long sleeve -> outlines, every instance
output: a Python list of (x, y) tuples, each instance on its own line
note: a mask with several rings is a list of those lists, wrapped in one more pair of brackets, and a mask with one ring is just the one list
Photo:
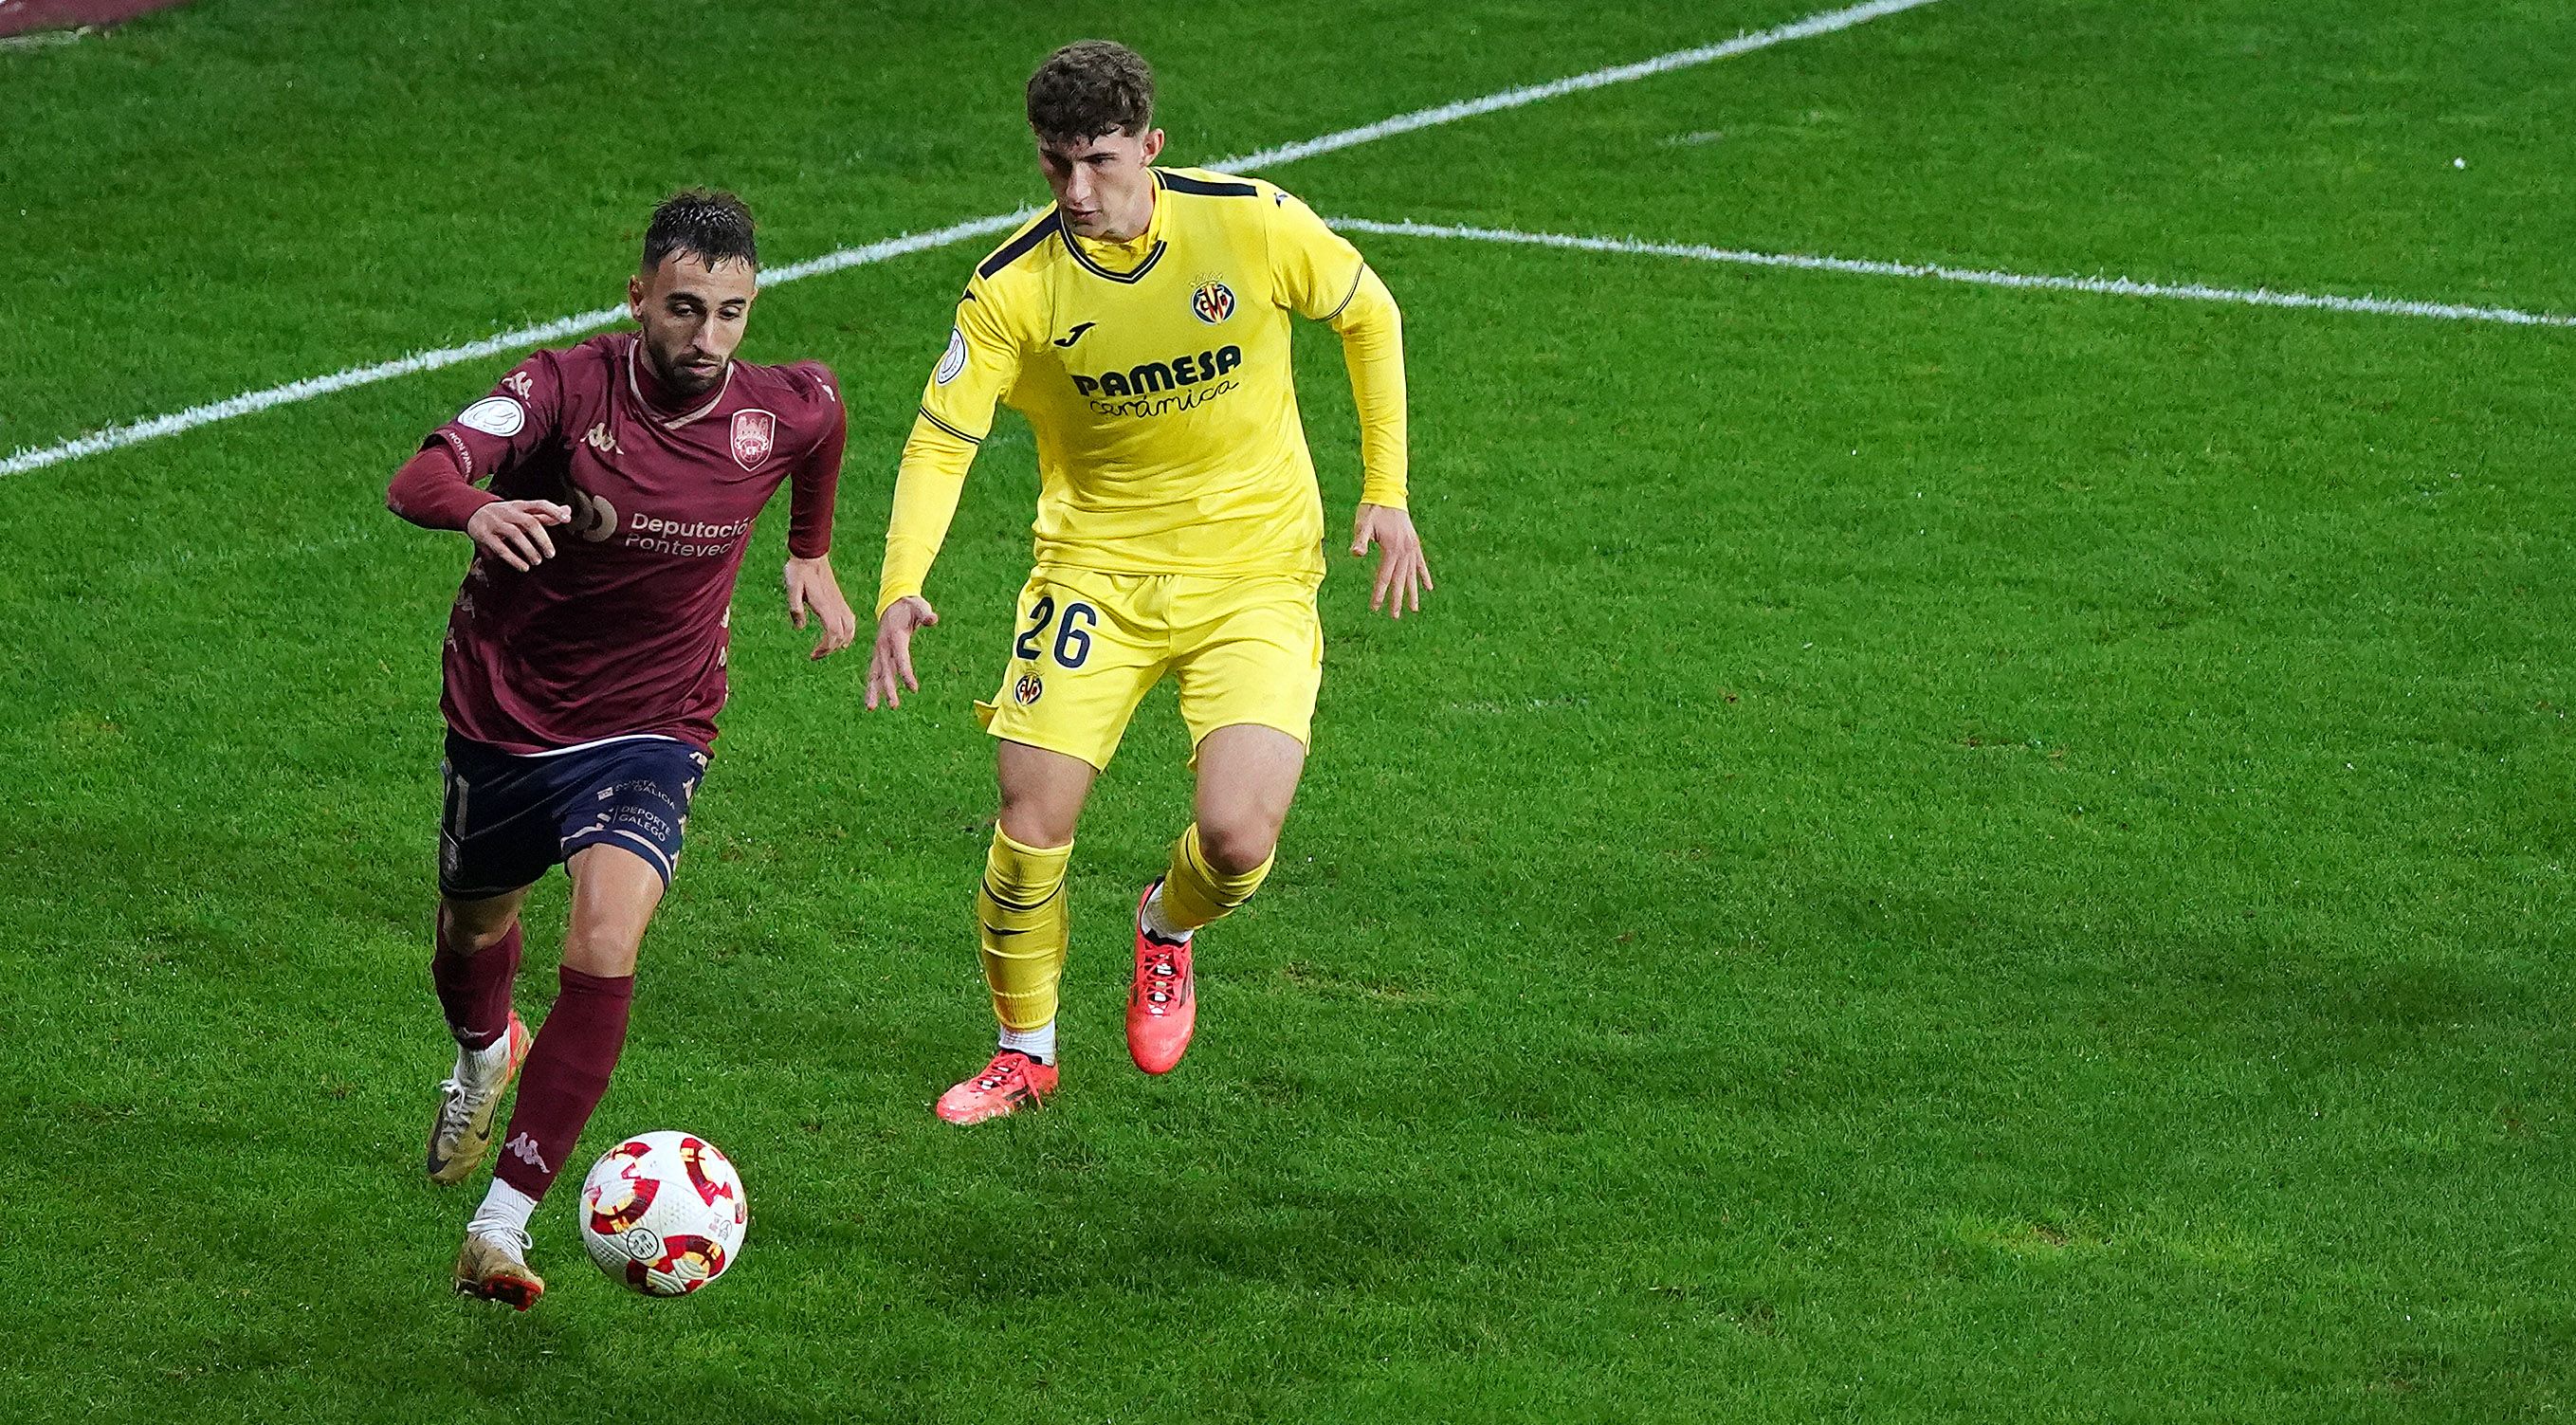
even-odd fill
[(1002, 309), (1005, 300), (979, 272), (959, 302), (948, 345), (925, 386), (920, 410), (902, 453), (888, 530), (877, 605), (878, 615), (900, 598), (920, 594), (954, 515), (968, 468), (993, 420), (995, 408), (1018, 380), (1021, 345)]
[(1407, 485), (1406, 393), (1400, 311), (1386, 286), (1353, 246), (1292, 195), (1271, 189), (1270, 233), (1273, 280), (1280, 302), (1300, 315), (1328, 323), (1342, 340), (1361, 433), (1364, 478), (1362, 502), (1387, 507), (1405, 509)]
[(977, 445), (950, 432), (925, 412), (919, 416), (903, 449), (889, 524), (876, 609), (878, 616), (899, 599), (920, 594), (955, 513)]
[(846, 442), (847, 413), (835, 398), (831, 407), (834, 413), (829, 431), (792, 475), (788, 550), (797, 559), (811, 559), (827, 554), (831, 546), (838, 481)]
[(1341, 338), (1360, 430), (1363, 466), (1362, 503), (1397, 509), (1406, 508), (1408, 472), (1408, 430), (1401, 312), (1391, 294), (1373, 270), (1363, 266), (1350, 301), (1329, 322)]
[(499, 497), (470, 483), (446, 443), (433, 443), (420, 450), (398, 470), (387, 488), (386, 505), (392, 513), (422, 528), (462, 531), (473, 513)]

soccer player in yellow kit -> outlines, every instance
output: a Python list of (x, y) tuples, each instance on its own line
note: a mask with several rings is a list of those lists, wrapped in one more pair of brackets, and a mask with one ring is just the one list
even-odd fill
[(938, 1100), (939, 1116), (962, 1125), (1036, 1106), (1056, 1091), (1056, 990), (1068, 944), (1067, 867), (1081, 806), (1144, 693), (1166, 673), (1175, 676), (1197, 776), (1194, 819), (1139, 902), (1126, 1038), (1137, 1066), (1158, 1075), (1177, 1065), (1196, 1023), (1191, 937), (1247, 900), (1266, 875), (1305, 761), (1323, 648), (1314, 599), (1324, 572), (1321, 498), (1294, 397), (1290, 315), (1327, 322), (1341, 337), (1361, 427), (1365, 479), (1351, 553), (1380, 550), (1371, 603), (1400, 617), (1432, 584), (1406, 505), (1406, 444), (1400, 312), (1356, 250), (1296, 199), (1265, 182), (1153, 165), (1166, 136), (1152, 126), (1152, 73), (1126, 46), (1089, 40), (1057, 50), (1028, 81), (1028, 117), (1056, 204), (977, 265), (902, 457), (880, 588), (866, 706), (895, 705), (914, 679), (910, 639), (938, 618), (921, 591), (997, 401), (1024, 412), (1035, 435), (1041, 474), (1033, 572), (1022, 594), (1000, 691), (977, 709), (998, 744), (999, 820), (976, 899), (982, 960), (1003, 1032), (991, 1063)]

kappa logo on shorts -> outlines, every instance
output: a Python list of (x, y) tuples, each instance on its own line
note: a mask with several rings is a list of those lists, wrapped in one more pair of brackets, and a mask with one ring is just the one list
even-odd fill
[(762, 409), (738, 411), (732, 418), (731, 433), (731, 453), (736, 462), (747, 471), (756, 469), (775, 449), (777, 419), (773, 413)]
[(1209, 279), (1199, 283), (1191, 295), (1190, 304), (1193, 314), (1204, 323), (1212, 325), (1222, 323), (1232, 315), (1236, 306), (1235, 294), (1222, 280)]
[(1036, 674), (1025, 674), (1016, 681), (1013, 692), (1014, 701), (1021, 706), (1033, 705), (1043, 695), (1044, 687), (1042, 679)]

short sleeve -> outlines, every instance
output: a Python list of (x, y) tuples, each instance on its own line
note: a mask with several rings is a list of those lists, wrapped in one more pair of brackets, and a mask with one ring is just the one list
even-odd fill
[(482, 481), (514, 465), (551, 440), (558, 430), (562, 405), (562, 378), (554, 351), (538, 351), (500, 379), (489, 394), (471, 404), (424, 440), (423, 447), (443, 442), (456, 459), (466, 481)]
[(1364, 261), (1354, 246), (1332, 230), (1301, 200), (1283, 191), (1271, 189), (1269, 221), (1272, 276), (1280, 304), (1310, 319), (1329, 320), (1349, 303), (1357, 289)]

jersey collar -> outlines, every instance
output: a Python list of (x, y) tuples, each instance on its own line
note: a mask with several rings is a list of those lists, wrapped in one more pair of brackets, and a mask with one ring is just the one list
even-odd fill
[(1102, 266), (1085, 251), (1084, 242), (1063, 222), (1060, 209), (1057, 216), (1057, 226), (1067, 250), (1086, 271), (1113, 282), (1132, 284), (1141, 280), (1156, 266), (1167, 245), (1160, 235), (1171, 202), (1165, 193), (1160, 169), (1153, 172), (1157, 192), (1152, 213), (1144, 236), (1152, 240), (1144, 258), (1131, 269), (1123, 272)]
[(735, 363), (729, 360), (716, 390), (704, 404), (677, 416), (666, 415), (664, 408), (647, 396), (639, 379), (638, 357), (641, 341), (637, 338), (629, 343), (626, 366), (627, 384), (632, 395), (649, 418), (666, 430), (675, 430), (710, 415), (722, 402), (728, 390)]

